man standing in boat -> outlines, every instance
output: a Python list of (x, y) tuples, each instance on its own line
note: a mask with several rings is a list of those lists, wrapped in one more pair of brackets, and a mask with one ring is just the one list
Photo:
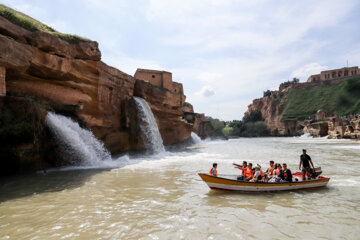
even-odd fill
[[(303, 149), (303, 153), (300, 157), (299, 170), (303, 170), (302, 171), (302, 179), (305, 180), (305, 175), (307, 172), (308, 179), (311, 179), (313, 174), (314, 166), (310, 156), (306, 154), (306, 149)], [(310, 163), (312, 167), (312, 169), (311, 170)], [(302, 165), (302, 169), (301, 168)]]

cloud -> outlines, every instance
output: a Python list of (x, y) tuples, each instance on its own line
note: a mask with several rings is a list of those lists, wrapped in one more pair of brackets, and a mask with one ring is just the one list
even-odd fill
[(210, 97), (214, 95), (215, 95), (215, 93), (214, 89), (210, 86), (204, 86), (200, 91), (196, 92), (196, 95), (204, 97)]
[(295, 78), (293, 77), (299, 78), (302, 80), (306, 80), (309, 76), (314, 74), (318, 74), (322, 71), (329, 69), (329, 67), (325, 65), (322, 65), (318, 63), (311, 63), (294, 70), (291, 74), (291, 78)]
[(3, 0), (10, 6), (16, 6), (32, 16), (52, 25), (58, 30), (77, 34), (98, 41), (104, 62), (132, 75), (139, 67), (172, 71), (174, 80), (183, 83), (187, 100), (193, 104), (196, 111), (227, 120), (239, 119), (253, 99), (262, 96), (263, 91), (277, 88), (280, 83), (295, 77), (305, 80), (311, 74), (317, 73), (326, 68), (334, 68), (343, 67), (349, 59), (349, 65), (360, 65), (360, 49), (358, 23), (360, 19), (358, 14), (360, 6), (358, 0), (348, 0), (340, 2), (336, 0), (295, 0), (291, 1), (251, 0), (198, 0), (190, 1), (174, 0), (170, 1), (156, 0), (126, 1), (108, 0), (89, 0), (73, 1), (67, 0), (51, 2), (44, 0), (33, 1), (31, 5), (26, 0)]

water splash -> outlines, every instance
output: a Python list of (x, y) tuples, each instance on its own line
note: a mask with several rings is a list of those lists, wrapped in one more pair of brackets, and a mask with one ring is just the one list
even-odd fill
[(63, 156), (64, 160), (72, 165), (95, 167), (102, 166), (104, 161), (108, 162), (112, 161), (110, 153), (106, 150), (102, 142), (97, 139), (96, 138), (91, 131), (81, 128), (78, 123), (67, 117), (53, 113), (49, 112), (46, 118), (46, 123), (50, 129), (59, 144), (60, 149)]
[(191, 132), (191, 139), (194, 144), (198, 144), (202, 142), (201, 138), (194, 132)]
[(134, 97), (134, 99), (136, 103), (138, 111), (138, 116), (139, 118), (141, 131), (143, 132), (142, 136), (145, 147), (150, 150), (154, 153), (160, 153), (165, 152), (165, 147), (164, 149), (163, 141), (161, 136), (155, 119), (151, 109), (145, 100), (139, 97)]
[(313, 138), (310, 133), (305, 133), (298, 138)]

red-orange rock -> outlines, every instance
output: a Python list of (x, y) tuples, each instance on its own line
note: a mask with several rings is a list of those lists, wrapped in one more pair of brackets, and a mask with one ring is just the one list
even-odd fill
[(134, 77), (107, 65), (100, 60), (101, 55), (96, 42), (88, 41), (81, 41), (77, 43), (70, 43), (50, 34), (37, 31), (31, 32), (0, 17), (0, 67), (5, 68), (6, 92), (8, 96), (30, 96), (45, 104), (57, 112), (65, 114), (81, 121), (94, 132), (95, 136), (101, 139), (109, 150), (114, 153), (143, 148), (143, 144), (140, 137), (140, 131), (137, 125), (136, 108), (132, 100), (133, 95), (143, 97), (150, 105), (158, 122), (159, 128), (165, 144), (170, 144), (183, 141), (190, 137), (191, 125), (181, 120), (182, 114), (180, 110), (184, 103), (185, 95), (176, 89), (182, 89), (182, 84), (172, 83), (175, 87), (173, 91), (141, 81), (136, 81)]

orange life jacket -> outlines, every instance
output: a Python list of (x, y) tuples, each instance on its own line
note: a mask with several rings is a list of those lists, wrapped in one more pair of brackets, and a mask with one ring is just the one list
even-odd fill
[(246, 178), (251, 177), (253, 177), (252, 169), (247, 168), (245, 171), (245, 175), (244, 175)]
[(280, 173), (280, 170), (278, 169), (274, 169), (273, 174), (273, 175), (277, 175), (276, 176)]
[(218, 176), (218, 174), (217, 169), (215, 169), (214, 167), (209, 170), (209, 175), (212, 175), (212, 173), (211, 173), (214, 168), (215, 170), (215, 175), (213, 176)]
[(270, 167), (269, 166), (268, 173), (272, 175), (274, 170), (274, 168)]
[(261, 171), (261, 178), (262, 180), (265, 179), (265, 176), (263, 171)]
[[(287, 170), (284, 170), (284, 177), (286, 180), (287, 176)], [(292, 175), (291, 170), (290, 172), (291, 177)]]

